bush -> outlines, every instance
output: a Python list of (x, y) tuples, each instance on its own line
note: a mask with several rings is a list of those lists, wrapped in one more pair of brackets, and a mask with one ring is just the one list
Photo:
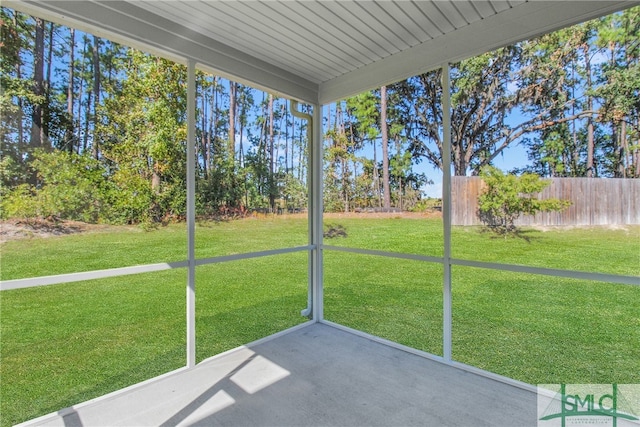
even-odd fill
[(109, 202), (108, 206), (104, 209), (102, 214), (106, 222), (117, 224), (134, 224), (143, 223), (143, 224), (156, 222), (153, 214), (154, 196), (150, 181), (141, 176), (134, 169), (120, 169), (115, 171), (111, 178), (112, 188), (108, 191), (107, 196)]
[(442, 198), (433, 198), (429, 197), (417, 201), (412, 207), (407, 209), (412, 212), (421, 212), (442, 211)]
[(103, 169), (99, 162), (87, 155), (80, 155), (61, 151), (47, 152), (40, 150), (34, 152), (34, 158), (31, 165), (36, 172), (37, 180), (37, 185), (23, 184), (18, 186), (3, 197), (2, 206), (2, 217), (7, 218), (24, 218), (51, 217), (88, 222), (97, 222), (102, 208), (105, 202), (106, 182)]
[(2, 200), (0, 204), (0, 218), (5, 219), (13, 218), (28, 219), (35, 218), (40, 216), (40, 207), (34, 190), (29, 184), (22, 184), (2, 196)]
[(551, 183), (547, 180), (543, 180), (537, 175), (529, 173), (518, 176), (511, 174), (504, 174), (497, 168), (491, 166), (483, 168), (480, 175), (485, 183), (485, 189), (479, 197), (479, 218), (492, 230), (499, 234), (506, 234), (516, 232), (515, 220), (522, 215), (533, 215), (539, 212), (550, 211), (561, 211), (571, 204), (567, 201), (556, 199), (548, 199), (542, 200), (538, 199), (538, 194)]

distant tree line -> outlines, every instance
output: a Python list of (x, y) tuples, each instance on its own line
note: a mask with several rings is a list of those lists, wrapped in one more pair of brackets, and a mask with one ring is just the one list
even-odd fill
[[(1, 8), (1, 64), (0, 189), (2, 216), (52, 216), (96, 222), (131, 223), (184, 219), (186, 206), (186, 67), (76, 30)], [(640, 177), (640, 8), (634, 8), (475, 57), (452, 65), (452, 162), (455, 175), (477, 175), (514, 143), (525, 144), (531, 165), (520, 171), (545, 176)], [(286, 100), (225, 79), (197, 71), (197, 211), (200, 216), (241, 215), (249, 211), (297, 210), (306, 208), (307, 142), (306, 122), (293, 118)], [(434, 71), (335, 103), (325, 110), (325, 209), (343, 212), (368, 207), (409, 209), (418, 202), (429, 177), (416, 171), (416, 164), (426, 162), (442, 170), (442, 120), (440, 71)]]

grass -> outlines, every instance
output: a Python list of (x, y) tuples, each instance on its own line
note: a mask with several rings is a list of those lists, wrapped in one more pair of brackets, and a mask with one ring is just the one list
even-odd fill
[(464, 267), (454, 267), (452, 274), (453, 328), (453, 359), (532, 384), (583, 383), (625, 384), (640, 383), (640, 287), (495, 271)]
[(332, 321), (438, 355), (442, 355), (442, 266), (434, 264), (364, 255), (327, 251), (324, 258), (325, 318)]
[[(186, 269), (179, 269), (137, 275), (1, 292), (1, 365), (2, 389), (0, 414), (2, 426), (12, 425), (122, 388), (184, 366), (186, 361), (185, 342), (185, 301)], [(197, 267), (197, 361), (306, 321), (299, 313), (306, 305), (307, 270), (305, 252)]]
[(1, 410), (3, 427), (69, 406), (183, 366), (185, 360), (184, 269), (132, 276), (1, 292), (2, 383)]
[[(454, 266), (452, 274), (453, 328), (452, 356), (455, 360), (531, 384), (580, 383), (640, 383), (640, 287)], [(437, 266), (416, 261), (391, 259), (348, 253), (327, 252), (325, 256), (325, 317), (329, 320), (438, 355), (442, 355), (442, 269)]]
[(534, 229), (524, 229), (518, 237), (500, 237), (484, 231), (481, 227), (454, 227), (452, 231), (452, 256), (458, 258), (501, 263), (582, 271), (636, 276), (640, 275), (640, 226), (635, 225), (622, 229), (612, 229), (605, 227), (593, 227), (561, 229), (542, 231)]
[[(454, 258), (500, 263), (636, 276), (640, 274), (640, 226), (629, 226), (624, 229), (611, 229), (604, 227), (592, 227), (545, 231), (525, 228), (517, 237), (496, 236), (480, 227), (452, 227), (452, 254)], [(347, 238), (326, 239), (324, 244), (442, 257), (444, 240), (441, 220), (392, 219), (367, 219), (347, 218), (326, 220), (326, 224), (342, 224), (347, 231)]]
[[(8, 426), (95, 397), (185, 365), (185, 268), (160, 272), (0, 292), (1, 376), (0, 426)], [(640, 287), (618, 285), (453, 266), (453, 359), (531, 383), (640, 383)], [(325, 250), (325, 318), (436, 354), (442, 354), (442, 267), (438, 264)], [(299, 311), (306, 306), (307, 254), (302, 252), (197, 267), (197, 361), (304, 321)], [(477, 228), (455, 228), (452, 235), (454, 256), (459, 258), (630, 275), (638, 275), (640, 268), (640, 227), (623, 230), (581, 229), (547, 231), (526, 230), (525, 238), (495, 238)], [(185, 226), (174, 225), (147, 232), (116, 228), (106, 232), (7, 242), (2, 247), (2, 280), (139, 264), (184, 260), (186, 251)], [(301, 245), (306, 243), (306, 219), (297, 217), (201, 224), (196, 230), (197, 257), (202, 257)], [(327, 240), (326, 244), (442, 256), (442, 226), (438, 220), (341, 218), (326, 221), (343, 225), (348, 236)]]
[[(171, 225), (148, 231), (131, 227), (108, 227), (107, 231), (88, 234), (75, 234), (64, 236), (9, 241), (1, 245), (1, 260), (0, 279), (6, 280), (146, 264), (182, 261), (187, 258), (186, 226), (182, 224)], [(201, 258), (303, 245), (307, 244), (306, 218), (299, 216), (285, 220), (275, 217), (224, 222), (200, 222), (196, 228), (195, 243), (196, 257)]]
[(307, 306), (307, 252), (296, 253), (201, 266), (197, 268), (196, 275), (197, 293), (196, 310), (197, 362), (206, 358), (288, 328), (308, 320), (299, 314)]
[[(575, 228), (564, 230), (542, 231), (526, 228), (519, 237), (502, 238), (485, 232), (479, 227), (454, 227), (452, 231), (452, 257), (473, 260), (626, 275), (640, 275), (640, 226), (629, 226), (624, 229), (610, 229), (603, 227)], [(139, 229), (126, 228), (106, 233), (80, 234), (42, 239), (15, 240), (2, 244), (0, 278), (4, 280), (153, 263), (180, 261), (186, 259), (186, 227), (182, 224), (175, 224), (146, 232)], [(291, 216), (284, 219), (274, 217), (236, 221), (199, 223), (196, 229), (196, 257), (201, 258), (303, 245), (307, 244), (306, 217)], [(443, 244), (442, 222), (436, 219), (411, 219), (391, 218), (383, 219), (336, 218), (326, 220), (327, 224), (343, 225), (348, 236), (325, 240), (325, 244), (441, 257)]]

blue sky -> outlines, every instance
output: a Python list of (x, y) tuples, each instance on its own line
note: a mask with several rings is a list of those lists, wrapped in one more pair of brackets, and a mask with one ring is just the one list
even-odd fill
[[(515, 142), (511, 146), (506, 148), (501, 155), (494, 160), (493, 165), (506, 172), (516, 168), (521, 168), (529, 165), (526, 148)], [(425, 196), (435, 198), (441, 198), (442, 192), (442, 172), (433, 168), (430, 164), (426, 166), (422, 164), (414, 166), (415, 170), (425, 172), (428, 178), (432, 180), (434, 184), (424, 186), (423, 191)]]

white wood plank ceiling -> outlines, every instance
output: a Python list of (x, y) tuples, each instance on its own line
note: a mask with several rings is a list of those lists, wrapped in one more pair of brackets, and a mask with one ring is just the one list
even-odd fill
[(453, 62), (520, 40), (635, 5), (639, 1), (556, 1), (520, 0), (390, 1), (341, 1), (335, 0), (309, 1), (194, 1), (161, 0), (92, 1), (11, 1), (4, 1), (7, 6), (88, 31), (183, 62), (190, 58), (196, 60), (200, 68), (249, 84), (307, 102), (325, 103), (430, 70), (448, 61)]

